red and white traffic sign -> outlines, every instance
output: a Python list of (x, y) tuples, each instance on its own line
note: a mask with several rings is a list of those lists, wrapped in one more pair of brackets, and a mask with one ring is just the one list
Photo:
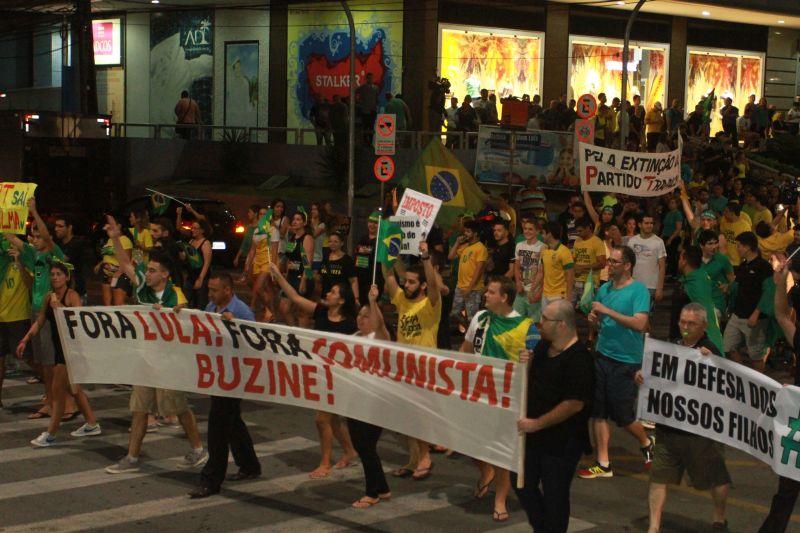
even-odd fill
[(590, 119), (594, 117), (597, 111), (598, 106), (597, 101), (593, 95), (587, 93), (582, 95), (577, 101), (576, 106), (576, 113), (579, 118), (584, 119)]
[(374, 175), (379, 181), (384, 182), (391, 180), (395, 173), (395, 164), (392, 158), (387, 155), (382, 155), (375, 160), (374, 167)]
[(394, 155), (396, 142), (396, 118), (394, 114), (379, 114), (376, 119), (375, 124), (374, 146), (376, 155)]
[(590, 144), (594, 143), (595, 129), (595, 121), (591, 119), (578, 119), (575, 123), (575, 131), (576, 141)]

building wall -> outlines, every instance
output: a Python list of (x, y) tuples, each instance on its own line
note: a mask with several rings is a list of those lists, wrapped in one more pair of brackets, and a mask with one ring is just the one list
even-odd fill
[[(149, 72), (150, 66), (149, 40), (150, 18), (148, 13), (131, 13), (125, 17), (125, 52), (124, 56), (125, 70), (125, 118), (127, 123), (148, 123), (150, 112)], [(148, 137), (148, 130), (144, 128), (129, 128), (128, 135)]]
[(800, 94), (800, 88), (797, 84), (800, 80), (800, 54), (798, 50), (798, 43), (800, 43), (800, 30), (773, 27), (769, 29), (768, 47), (767, 52), (765, 94), (769, 103), (777, 106), (778, 110), (788, 110), (795, 95)]

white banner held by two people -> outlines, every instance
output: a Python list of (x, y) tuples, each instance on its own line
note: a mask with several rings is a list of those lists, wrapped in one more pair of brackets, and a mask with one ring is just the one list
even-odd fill
[(655, 153), (622, 151), (578, 142), (578, 156), (581, 190), (591, 192), (609, 192), (644, 197), (652, 197), (664, 195), (674, 190), (678, 185), (681, 174), (681, 147), (679, 141), (679, 147), (671, 152)]
[(519, 471), (517, 420), (521, 417), (525, 366), (504, 360), (264, 323), (222, 319), (220, 315), (185, 309), (179, 313), (141, 306), (56, 308), (56, 319), (72, 383), (119, 383), (286, 404), (330, 412), (363, 421), (444, 446), (511, 471)]
[(644, 383), (640, 390), (637, 416), (708, 438), (741, 450), (766, 463), (779, 475), (800, 481), (800, 387), (784, 386), (759, 372), (720, 357), (703, 355), (697, 350), (648, 338), (646, 342), (642, 370)]

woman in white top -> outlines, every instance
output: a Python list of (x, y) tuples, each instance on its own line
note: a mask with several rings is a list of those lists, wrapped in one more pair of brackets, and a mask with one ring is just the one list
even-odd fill
[(287, 235), (289, 227), (289, 221), (286, 215), (286, 204), (282, 199), (277, 198), (272, 202), (273, 214), (271, 224), (277, 231), (270, 231), (273, 250), (273, 257), (282, 257), (286, 249)]

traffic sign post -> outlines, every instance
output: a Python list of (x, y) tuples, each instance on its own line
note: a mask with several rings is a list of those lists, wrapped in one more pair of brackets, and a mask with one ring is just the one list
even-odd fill
[(374, 143), (375, 154), (380, 156), (389, 155), (394, 155), (396, 146), (396, 116), (393, 114), (378, 114), (375, 122)]
[(395, 164), (393, 159), (387, 155), (382, 155), (377, 158), (373, 168), (375, 177), (381, 182), (383, 183), (391, 180), (395, 173)]
[(576, 113), (579, 119), (592, 119), (596, 114), (598, 107), (597, 101), (593, 95), (587, 93), (582, 95), (577, 101), (576, 106)]
[(595, 128), (595, 124), (594, 120), (588, 119), (578, 119), (575, 123), (575, 136), (577, 141), (589, 144), (594, 144)]

